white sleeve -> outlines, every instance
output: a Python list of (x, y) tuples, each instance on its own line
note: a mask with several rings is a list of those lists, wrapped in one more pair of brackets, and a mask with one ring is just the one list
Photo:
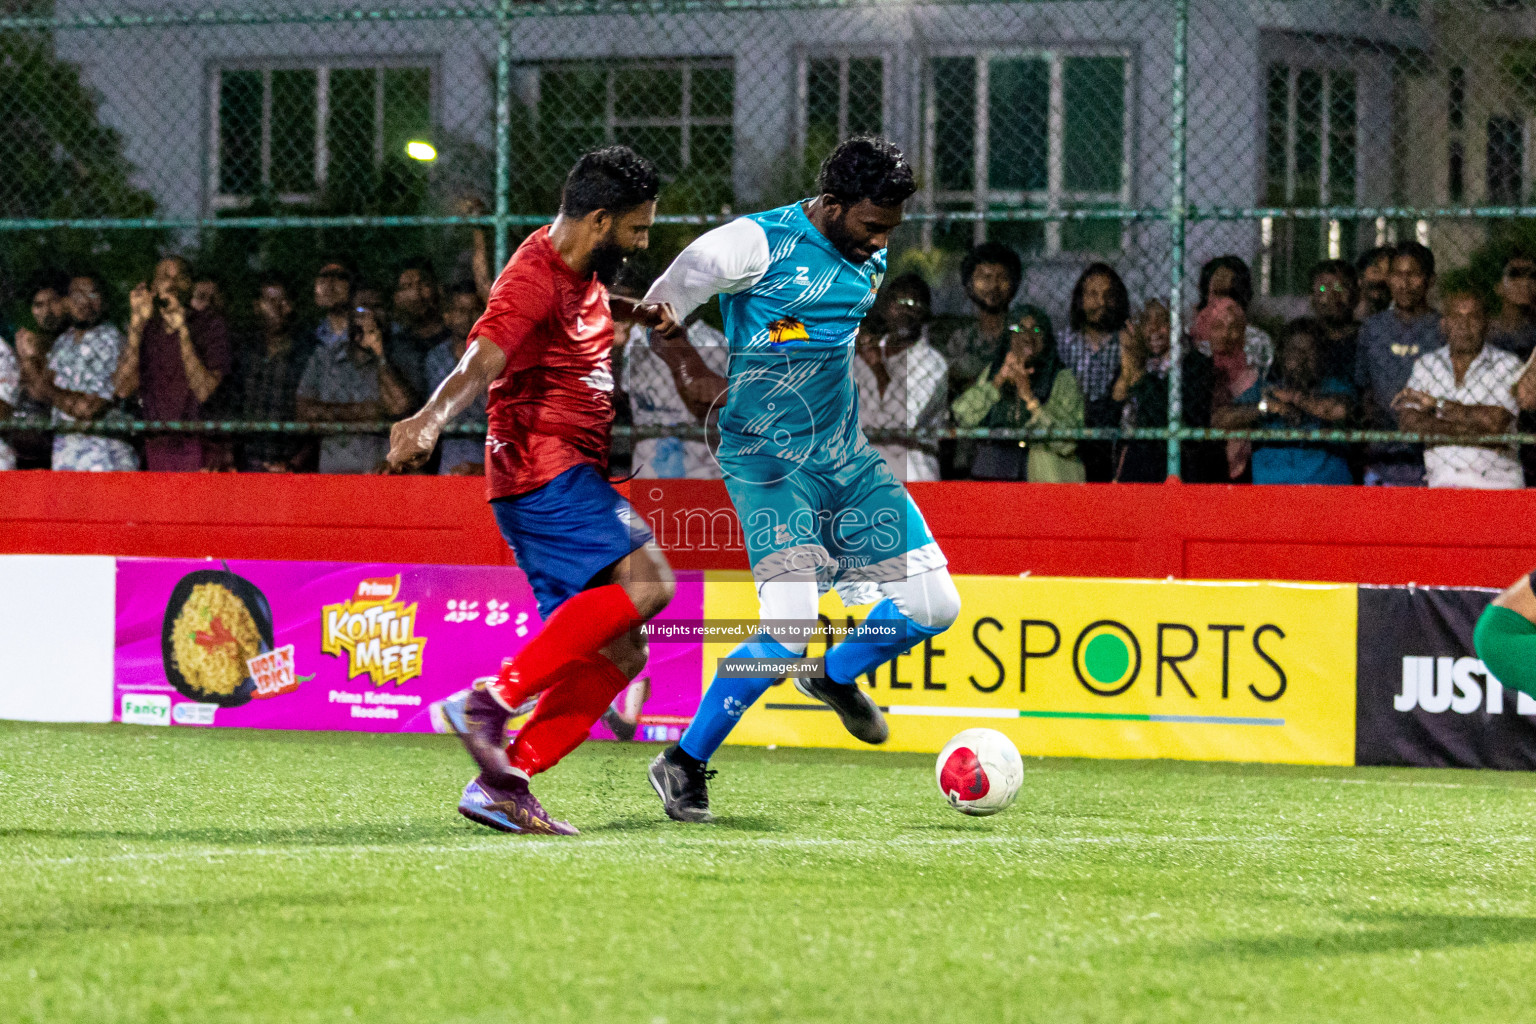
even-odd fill
[(1499, 384), (1492, 392), (1493, 404), (1499, 405), (1518, 418), (1520, 411), (1514, 392), (1524, 365), (1518, 358), (1503, 352), (1506, 358), (1500, 360), (1500, 366), (1496, 374)]
[(766, 234), (757, 222), (748, 218), (742, 218), (705, 233), (688, 246), (653, 284), (645, 296), (645, 301), (668, 305), (677, 319), (682, 320), (717, 293), (735, 294), (753, 286), (764, 276), (769, 266), (770, 256)]
[[(947, 362), (940, 353), (925, 342), (909, 351), (909, 355), (917, 355), (917, 359), (909, 363), (908, 376), (909, 410), (915, 416), (911, 426), (920, 429), (945, 425), (948, 409), (945, 401), (947, 384)], [(914, 384), (914, 369), (916, 380)]]
[[(1425, 353), (1416, 359), (1405, 388), (1422, 392), (1437, 398), (1445, 398), (1449, 396), (1435, 393), (1438, 389), (1435, 384), (1433, 372), (1426, 361), (1429, 353)], [(1385, 396), (1382, 405), (1388, 405), (1395, 396)]]

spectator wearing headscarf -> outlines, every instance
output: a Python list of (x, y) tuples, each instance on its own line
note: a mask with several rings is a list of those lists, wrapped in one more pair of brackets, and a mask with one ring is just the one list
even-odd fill
[[(1215, 369), (1212, 403), (1212, 425), (1230, 428), (1223, 416), (1239, 397), (1260, 382), (1261, 375), (1245, 356), (1246, 315), (1241, 305), (1229, 297), (1215, 297), (1201, 310), (1196, 318), (1193, 335), (1198, 347), (1211, 355)], [(1248, 441), (1228, 440), (1226, 446), (1228, 479), (1233, 482), (1243, 481), (1249, 470), (1252, 448)]]
[[(1010, 326), (990, 365), (951, 407), (955, 420), (960, 426), (1000, 429), (1045, 428), (1081, 428), (1085, 420), (1085, 403), (1079, 384), (1059, 356), (1049, 315), (1036, 307), (1024, 306), (1015, 324)], [(976, 479), (1046, 482), (1083, 482), (1087, 475), (1073, 440), (1045, 440), (1041, 441), (989, 441), (980, 443), (970, 474)]]

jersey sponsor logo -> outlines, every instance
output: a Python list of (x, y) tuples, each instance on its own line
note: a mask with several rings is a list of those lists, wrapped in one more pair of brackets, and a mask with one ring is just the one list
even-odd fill
[(794, 281), (795, 284), (808, 287), (811, 283), (809, 277), (809, 267), (805, 266), (797, 266)]
[(610, 369), (605, 366), (600, 366), (581, 378), (582, 382), (598, 392), (609, 393), (614, 392), (614, 381)]
[(769, 334), (769, 343), (773, 345), (783, 344), (795, 341), (809, 341), (809, 335), (803, 322), (788, 317), (771, 322), (768, 326)]

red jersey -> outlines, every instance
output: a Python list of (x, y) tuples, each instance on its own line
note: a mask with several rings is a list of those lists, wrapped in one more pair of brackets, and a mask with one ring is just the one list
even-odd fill
[(524, 241), (495, 281), (486, 309), (468, 336), (495, 342), (507, 356), (506, 367), (488, 390), (486, 468), (489, 499), (525, 494), (576, 465), (591, 464), (606, 472), (613, 419), (611, 356), (614, 332), (607, 288), (594, 276), (577, 277), (550, 242), (548, 226), (537, 230)]

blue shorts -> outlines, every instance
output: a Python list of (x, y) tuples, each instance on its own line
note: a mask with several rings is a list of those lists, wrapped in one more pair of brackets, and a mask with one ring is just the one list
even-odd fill
[(851, 605), (854, 585), (896, 581), (947, 564), (925, 521), (902, 484), (893, 476), (879, 452), (866, 444), (859, 447), (847, 461), (831, 470), (801, 466), (786, 472), (783, 461), (755, 455), (721, 456), (726, 486), (740, 519), (756, 582), (814, 575), (822, 591), (835, 584)]
[(594, 466), (586, 464), (571, 468), (531, 493), (491, 501), (498, 528), (516, 555), (517, 563), (529, 579), (541, 616), (546, 618), (563, 602), (586, 588), (601, 572), (653, 539), (652, 530)]

